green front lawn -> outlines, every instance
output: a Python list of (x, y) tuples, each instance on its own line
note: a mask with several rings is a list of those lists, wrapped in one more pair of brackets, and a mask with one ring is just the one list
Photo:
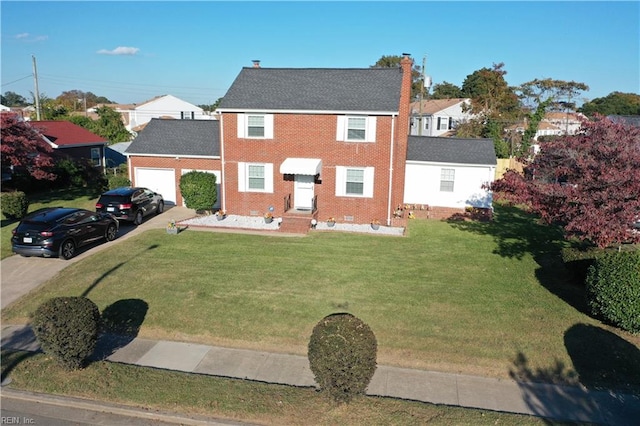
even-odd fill
[(627, 388), (640, 387), (639, 337), (611, 329), (586, 315), (581, 289), (566, 282), (568, 278), (556, 255), (563, 243), (559, 233), (538, 224), (515, 208), (498, 207), (493, 223), (424, 221), (410, 221), (407, 237), (389, 237), (331, 232), (313, 232), (304, 239), (188, 230), (174, 237), (161, 230), (151, 230), (73, 264), (38, 291), (2, 312), (3, 323), (24, 323), (39, 304), (52, 296), (85, 294), (103, 310), (121, 300), (132, 299), (126, 306), (139, 306), (145, 315), (138, 336), (305, 354), (312, 328), (324, 315), (347, 310), (370, 325), (379, 343), (378, 363), (496, 377), (515, 376), (532, 380), (549, 380), (590, 385)]
[[(34, 194), (29, 196), (30, 202), (29, 213), (41, 208), (59, 206), (84, 208), (90, 210), (94, 210), (98, 197), (92, 195), (88, 195), (84, 189), (63, 189), (59, 190), (54, 190), (43, 193)], [(0, 260), (12, 255), (11, 240), (12, 230), (17, 226), (18, 221), (9, 220), (2, 216), (0, 231)]]

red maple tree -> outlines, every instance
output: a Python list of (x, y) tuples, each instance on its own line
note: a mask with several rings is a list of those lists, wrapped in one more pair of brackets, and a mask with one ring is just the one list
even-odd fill
[(510, 170), (500, 179), (489, 185), (496, 198), (523, 205), (539, 215), (544, 222), (562, 226), (567, 237), (576, 237), (581, 240), (587, 240), (602, 248), (616, 244), (640, 242), (640, 230), (634, 229), (633, 224), (640, 220), (640, 129), (612, 121), (602, 116), (598, 116), (592, 121), (584, 121), (578, 134), (565, 136), (543, 144), (540, 152), (526, 168), (523, 175)]
[(51, 154), (53, 150), (43, 139), (38, 130), (33, 127), (13, 113), (1, 113), (0, 118), (1, 143), (0, 148), (1, 162), (3, 167), (8, 166), (23, 168), (27, 170), (33, 177), (39, 180), (54, 180), (57, 176), (48, 170), (54, 163)]

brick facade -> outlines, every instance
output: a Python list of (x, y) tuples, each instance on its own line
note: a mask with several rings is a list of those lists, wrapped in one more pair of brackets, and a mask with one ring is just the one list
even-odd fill
[[(288, 158), (316, 158), (322, 160), (322, 169), (314, 184), (314, 194), (317, 198), (316, 219), (323, 220), (334, 216), (338, 222), (366, 223), (375, 218), (385, 225), (392, 219), (394, 207), (403, 202), (405, 164), (409, 126), (409, 112), (412, 60), (406, 56), (402, 61), (402, 90), (397, 114), (376, 115), (376, 131), (375, 142), (348, 142), (336, 140), (338, 114), (293, 112), (273, 113), (273, 139), (238, 138), (238, 112), (222, 112), (221, 120), (224, 172), (223, 188), (226, 192), (224, 209), (234, 214), (247, 215), (261, 215), (272, 207), (275, 216), (283, 215), (285, 207), (285, 198), (294, 196), (294, 176), (280, 173), (280, 165)], [(336, 170), (337, 166), (348, 167), (374, 167), (373, 197), (336, 196)], [(238, 166), (240, 162), (273, 164), (273, 193), (243, 192), (238, 190)]]

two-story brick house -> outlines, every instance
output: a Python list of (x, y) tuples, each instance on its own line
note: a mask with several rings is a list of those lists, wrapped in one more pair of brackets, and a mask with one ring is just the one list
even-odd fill
[(222, 207), (239, 215), (261, 215), (268, 211), (283, 217), (307, 212), (321, 221), (333, 216), (339, 221), (367, 222), (375, 218), (382, 223), (391, 223), (395, 206), (402, 204), (409, 123), (409, 112), (412, 60), (405, 55), (400, 68), (322, 69), (261, 68), (258, 63), (242, 70), (224, 97), (219, 109), (222, 174)]

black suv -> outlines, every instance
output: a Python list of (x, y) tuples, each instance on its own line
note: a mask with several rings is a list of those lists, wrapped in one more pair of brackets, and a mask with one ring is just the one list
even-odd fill
[(109, 213), (118, 219), (132, 222), (136, 225), (141, 224), (144, 217), (154, 213), (159, 214), (163, 212), (164, 208), (163, 196), (149, 189), (140, 187), (120, 187), (103, 193), (96, 204), (96, 211)]
[(57, 256), (66, 260), (74, 256), (76, 248), (86, 245), (104, 238), (107, 241), (113, 241), (117, 236), (119, 222), (111, 215), (107, 213), (97, 213), (83, 209), (73, 208), (54, 207), (41, 209), (31, 213), (23, 218), (18, 225), (12, 232), (12, 252), (25, 256), (41, 256), (48, 257)]

